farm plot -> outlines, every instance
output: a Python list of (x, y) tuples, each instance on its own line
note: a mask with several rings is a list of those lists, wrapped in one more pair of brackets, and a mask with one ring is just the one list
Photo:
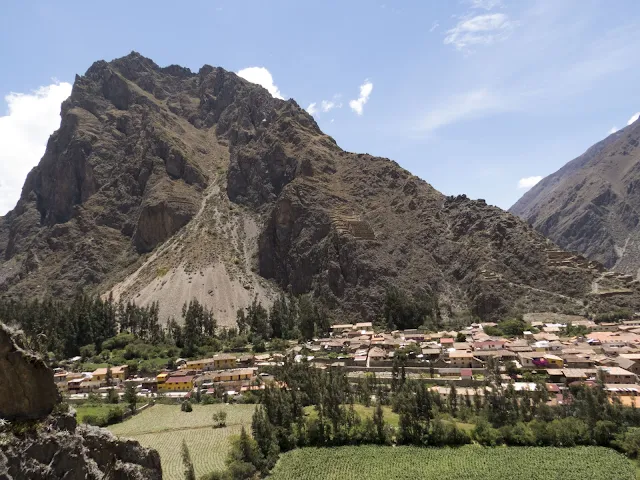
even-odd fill
[(635, 480), (635, 469), (624, 456), (610, 449), (599, 447), (554, 448), (550, 447), (502, 447), (490, 448), (475, 446), (437, 449), (433, 448), (361, 446), (320, 449), (312, 448), (291, 451), (283, 455), (270, 476), (270, 480), (339, 480), (353, 478), (364, 480), (412, 480), (420, 478), (436, 478), (440, 480), (547, 480), (552, 479), (575, 480)]
[[(183, 480), (183, 467), (180, 455), (181, 444), (184, 439), (189, 448), (196, 472), (197, 477), (215, 470), (224, 468), (229, 446), (229, 438), (239, 434), (243, 425), (249, 430), (255, 405), (194, 405), (191, 413), (181, 412), (179, 405), (156, 405), (120, 424), (114, 425), (108, 429), (119, 437), (135, 439), (145, 446), (158, 450), (162, 461), (163, 477), (168, 480)], [(222, 409), (228, 413), (226, 428), (213, 429), (212, 414)]]

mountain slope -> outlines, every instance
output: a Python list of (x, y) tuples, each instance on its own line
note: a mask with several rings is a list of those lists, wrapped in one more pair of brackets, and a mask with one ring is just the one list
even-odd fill
[(524, 195), (510, 210), (530, 223), (539, 231), (564, 248), (580, 252), (588, 257), (618, 271), (637, 276), (640, 265), (640, 231), (637, 226), (640, 219), (640, 122), (635, 122), (593, 146), (583, 154), (540, 182)]
[(544, 311), (552, 308), (567, 312), (636, 302), (636, 295), (604, 297), (591, 293), (603, 267), (562, 251), (521, 220), (497, 208), (462, 197), (446, 197), (390, 160), (342, 151), (295, 102), (273, 99), (266, 90), (222, 69), (204, 65), (197, 74), (179, 66), (162, 67), (135, 53), (111, 62), (96, 62), (85, 75), (77, 78), (70, 98), (63, 104), (61, 128), (52, 135), (41, 163), (29, 174), (17, 207), (0, 221), (0, 288), (9, 296), (71, 296), (78, 288), (144, 303), (159, 300), (162, 316), (177, 315), (183, 302), (195, 296), (214, 309), (221, 324), (232, 324), (236, 308), (244, 306), (255, 296), (266, 302), (281, 289), (296, 294), (310, 293), (325, 304), (336, 317), (372, 317), (379, 313), (386, 289), (392, 285), (413, 293), (422, 292), (437, 298), (442, 315), (469, 310), (486, 319), (517, 311)]

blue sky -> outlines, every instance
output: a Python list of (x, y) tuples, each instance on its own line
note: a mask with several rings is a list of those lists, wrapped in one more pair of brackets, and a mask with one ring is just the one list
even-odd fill
[(257, 66), (267, 69), (280, 94), (313, 111), (320, 126), (346, 150), (390, 157), (446, 194), (465, 193), (506, 209), (516, 201), (534, 180), (519, 181), (551, 173), (617, 128), (622, 128), (640, 108), (637, 91), (640, 74), (640, 11), (636, 0), (615, 1), (565, 0), (514, 1), (500, 0), (303, 2), (299, 1), (157, 1), (64, 2), (4, 0), (0, 22), (0, 215), (15, 203), (24, 176), (42, 154), (47, 137), (60, 121), (55, 113), (76, 73), (82, 75), (94, 60), (119, 58), (134, 49), (161, 65), (180, 64), (196, 70), (205, 63), (236, 71)]

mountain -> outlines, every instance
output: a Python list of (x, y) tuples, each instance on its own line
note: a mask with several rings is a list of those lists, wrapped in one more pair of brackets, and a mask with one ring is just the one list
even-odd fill
[(28, 176), (16, 208), (0, 220), (0, 291), (7, 297), (48, 296), (67, 298), (79, 289), (145, 304), (158, 300), (162, 316), (177, 315), (183, 303), (195, 296), (214, 310), (220, 324), (233, 324), (236, 310), (256, 298), (267, 303), (280, 291), (312, 295), (328, 308), (335, 320), (378, 316), (388, 287), (436, 299), (442, 316), (468, 311), (483, 318), (494, 318), (511, 312), (555, 310), (568, 313), (635, 302), (637, 296), (593, 296), (594, 282), (602, 276), (602, 266), (563, 251), (520, 219), (480, 200), (473, 201), (463, 196), (447, 197), (391, 160), (343, 151), (295, 101), (274, 99), (266, 90), (220, 68), (204, 65), (197, 73), (175, 65), (162, 68), (135, 52), (111, 62), (98, 61), (76, 79), (71, 96), (62, 106), (60, 129), (51, 136), (44, 157)]
[(586, 152), (540, 182), (524, 195), (509, 211), (528, 221), (537, 230), (565, 249), (577, 251), (611, 269), (637, 277), (640, 269), (640, 230), (638, 226), (640, 218), (640, 122), (636, 121), (591, 147)]

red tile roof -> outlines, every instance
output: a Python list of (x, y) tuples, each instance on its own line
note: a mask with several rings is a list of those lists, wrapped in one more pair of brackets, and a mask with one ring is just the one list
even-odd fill
[(193, 375), (186, 375), (182, 376), (172, 376), (167, 379), (165, 383), (185, 383), (192, 382), (194, 377)]

